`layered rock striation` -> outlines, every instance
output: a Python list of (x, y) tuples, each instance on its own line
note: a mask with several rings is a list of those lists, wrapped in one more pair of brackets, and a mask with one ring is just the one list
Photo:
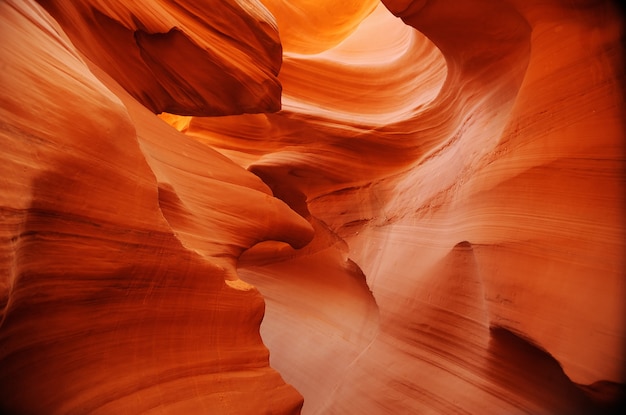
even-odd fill
[(618, 411), (625, 380), (625, 177), (624, 22), (615, 3), (591, 0), (574, 2), (509, 0), (344, 2), (289, 1), (157, 2), (149, 5), (119, 1), (9, 0), (0, 3), (2, 185), (0, 189), (0, 408), (11, 413), (51, 414), (80, 413), (376, 414), (397, 413), (596, 413)]
[[(298, 413), (303, 397), (268, 366), (268, 352), (258, 333), (264, 310), (264, 300), (256, 289), (238, 279), (234, 265), (241, 252), (260, 241), (276, 238), (301, 247), (312, 238), (313, 227), (274, 196), (261, 180), (208, 147), (177, 132), (144, 107), (74, 45), (59, 24), (37, 3), (17, 0), (0, 3), (2, 23), (2, 144), (3, 150), (1, 198), (2, 214), (2, 320), (0, 334), (0, 406), (4, 412), (21, 414), (114, 413), (258, 413), (259, 408), (276, 413)], [(128, 78), (142, 79), (129, 68)]]

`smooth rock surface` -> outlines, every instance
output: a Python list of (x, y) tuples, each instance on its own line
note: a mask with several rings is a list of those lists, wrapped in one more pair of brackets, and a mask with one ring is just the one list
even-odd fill
[(0, 142), (2, 146), (0, 206), (0, 410), (21, 414), (113, 413), (222, 414), (564, 414), (619, 413), (626, 380), (625, 167), (624, 20), (616, 3), (608, 1), (506, 0), (344, 2), (275, 0), (122, 2), (115, 0), (10, 0), (0, 3)]
[(213, 150), (177, 132), (137, 102), (96, 66), (92, 71), (58, 25), (38, 4), (26, 0), (0, 3), (2, 23), (2, 139), (3, 156), (0, 195), (2, 210), (2, 321), (0, 331), (0, 409), (17, 414), (259, 413), (259, 408), (273, 413), (298, 413), (303, 397), (268, 366), (269, 354), (258, 333), (264, 310), (264, 300), (256, 289), (238, 279), (233, 263), (242, 251), (260, 241), (274, 238), (302, 246), (312, 238), (312, 227), (272, 194), (262, 181)]

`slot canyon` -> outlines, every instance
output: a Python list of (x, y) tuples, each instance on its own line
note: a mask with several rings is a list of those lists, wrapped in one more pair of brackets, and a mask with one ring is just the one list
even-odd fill
[(604, 0), (218, 0), (0, 0), (0, 414), (22, 415), (197, 414), (259, 415), (514, 414), (622, 414), (626, 379), (626, 168), (625, 19), (619, 2)]

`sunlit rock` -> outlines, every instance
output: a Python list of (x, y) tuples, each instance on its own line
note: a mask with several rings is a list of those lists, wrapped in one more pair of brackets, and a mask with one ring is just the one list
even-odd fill
[(325, 414), (516, 413), (574, 414), (619, 413), (625, 379), (625, 223), (624, 22), (615, 3), (607, 1), (407, 1), (359, 2), (244, 0), (220, 2), (10, 1), (0, 3), (2, 185), (0, 189), (0, 408), (11, 413)]

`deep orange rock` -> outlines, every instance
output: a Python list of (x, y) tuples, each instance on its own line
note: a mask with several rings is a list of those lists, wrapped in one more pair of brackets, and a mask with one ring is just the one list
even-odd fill
[[(310, 328), (281, 317), (265, 320), (263, 331), (271, 349), (282, 350), (272, 363), (304, 394), (306, 413), (335, 413), (450, 412), (588, 412), (593, 405), (577, 384), (596, 384), (600, 394), (612, 395), (612, 382), (624, 383), (624, 127), (622, 23), (610, 2), (583, 2), (577, 4), (475, 1), (452, 8), (447, 2), (387, 2), (386, 6), (429, 39), (408, 32), (406, 27), (378, 8), (344, 42), (314, 55), (286, 54), (280, 77), (284, 87), (283, 111), (277, 114), (216, 119), (192, 118), (177, 126), (187, 134), (217, 148), (264, 179), (278, 195), (304, 194), (307, 214), (322, 221), (348, 245), (339, 250), (361, 268), (378, 307), (380, 332), (368, 346), (352, 346), (362, 352), (347, 364), (345, 356), (329, 359), (330, 350), (340, 350), (333, 330), (327, 329), (327, 347), (307, 347), (311, 367), (348, 365), (350, 369), (330, 398), (306, 400), (330, 386), (312, 370), (304, 374), (293, 362), (302, 360), (301, 348), (283, 349), (294, 331), (308, 337)], [(244, 261), (242, 273), (268, 295), (268, 309), (283, 310), (297, 292), (286, 282), (281, 293), (276, 282), (277, 274), (289, 282), (288, 264), (316, 257), (306, 250), (289, 254), (279, 247), (266, 250), (269, 258), (288, 258), (286, 263), (254, 265)], [(385, 102), (385, 91), (411, 91), (410, 77), (395, 76), (417, 68), (423, 80), (421, 92), (407, 93), (405, 110), (384, 112), (402, 102), (396, 92), (376, 112), (369, 97)], [(481, 312), (479, 324), (448, 304), (469, 281), (478, 288), (460, 298)], [(447, 260), (463, 240), (471, 247), (474, 266), (459, 270)], [(542, 387), (521, 361), (559, 381)], [(454, 272), (461, 273), (450, 285), (432, 282)], [(342, 313), (336, 313), (334, 327), (341, 328)], [(313, 325), (325, 325), (330, 317), (319, 317)], [(428, 315), (414, 324), (409, 315)], [(408, 59), (422, 49), (424, 59)], [(508, 367), (508, 379), (497, 367)], [(386, 78), (376, 72), (384, 64)], [(311, 266), (298, 265), (301, 274)]]
[(0, 129), (2, 182), (0, 186), (0, 408), (21, 413), (229, 413), (383, 414), (394, 413), (599, 413), (617, 411), (625, 380), (625, 227), (624, 22), (613, 2), (597, 0), (571, 2), (506, 0), (346, 2), (293, 1), (163, 2), (148, 5), (114, 1), (10, 1), (0, 3), (1, 35)]
[(268, 352), (258, 333), (265, 306), (257, 290), (238, 279), (233, 264), (239, 253), (259, 241), (273, 237), (301, 246), (313, 236), (310, 225), (273, 196), (268, 188), (257, 178), (214, 151), (178, 133), (130, 97), (97, 67), (92, 72), (54, 20), (34, 2), (13, 1), (0, 3), (2, 23), (2, 160), (1, 210), (2, 214), (2, 318), (0, 335), (0, 408), (11, 413), (144, 413), (154, 411), (174, 413), (258, 413), (258, 407), (278, 413), (298, 413), (303, 398), (268, 366)]

